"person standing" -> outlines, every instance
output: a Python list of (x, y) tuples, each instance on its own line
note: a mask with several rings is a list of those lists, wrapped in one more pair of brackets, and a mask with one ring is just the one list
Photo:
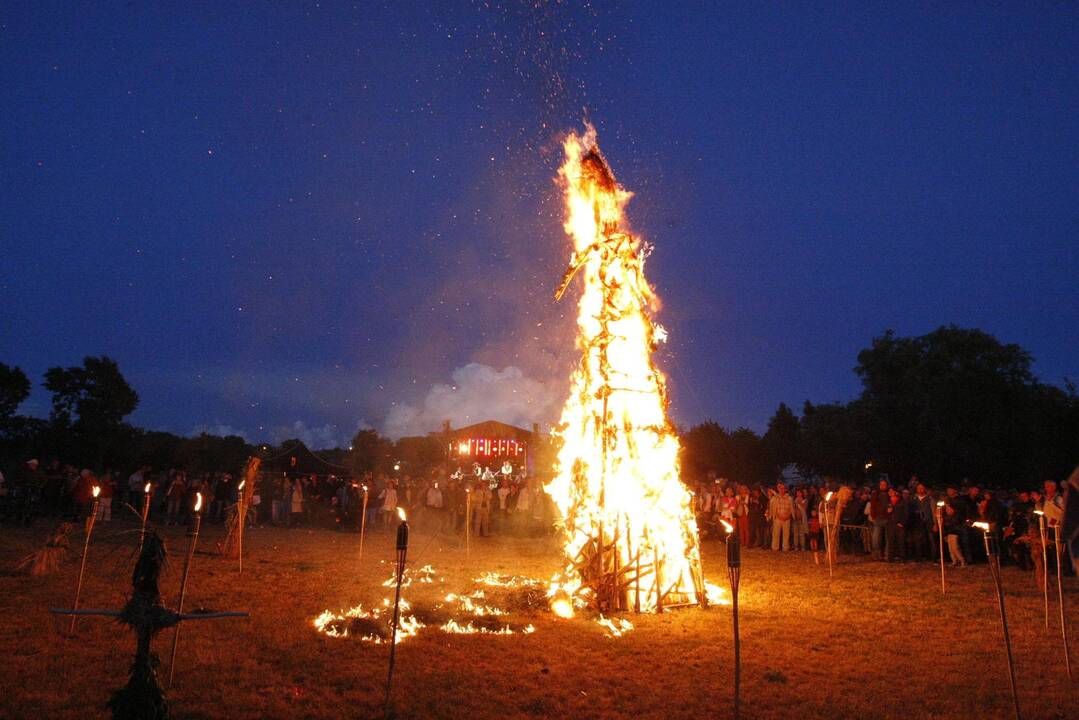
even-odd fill
[(787, 492), (785, 484), (781, 482), (776, 485), (776, 491), (769, 501), (768, 514), (772, 524), (772, 532), (771, 547), (773, 551), (781, 550), (786, 551), (790, 550), (791, 521), (794, 514), (794, 507), (793, 500)]
[(890, 516), (893, 510), (889, 494), (889, 486), (887, 480), (881, 479), (876, 490), (870, 495), (867, 512), (871, 528), (871, 548), (875, 559), (882, 561), (887, 559), (886, 551), (887, 531)]
[(429, 487), (426, 492), (425, 503), (425, 508), (427, 515), (431, 520), (431, 524), (436, 531), (442, 531), (444, 523), (444, 500), (442, 491), (439, 483), (436, 479)]
[(889, 490), (889, 500), (891, 511), (888, 516), (886, 547), (886, 560), (891, 561), (906, 562), (906, 533), (909, 522), (909, 504), (897, 490), (893, 488)]
[(806, 550), (806, 540), (808, 532), (808, 502), (804, 490), (800, 488), (796, 490), (794, 500), (794, 513), (792, 527), (794, 549), (801, 551)]
[(960, 497), (955, 487), (948, 487), (946, 493), (943, 510), (943, 527), (952, 567), (967, 567), (968, 564), (961, 550), (959, 537), (965, 526), (965, 516)]
[(182, 471), (178, 470), (174, 470), (166, 491), (167, 503), (166, 519), (166, 524), (172, 525), (177, 522), (179, 514), (187, 489), (184, 475)]
[(915, 558), (920, 561), (924, 560), (935, 561), (939, 551), (937, 547), (938, 535), (938, 530), (936, 526), (936, 514), (934, 498), (929, 494), (924, 484), (918, 483), (915, 489), (915, 494), (911, 501), (911, 508), (908, 517), (908, 533), (910, 537)]
[(113, 477), (111, 470), (106, 470), (102, 475), (99, 481), (100, 490), (97, 517), (97, 521), (106, 522), (111, 522), (111, 510), (114, 496), (116, 492), (116, 483)]
[(398, 504), (397, 483), (395, 480), (388, 480), (384, 488), (380, 493), (381, 505), (380, 512), (382, 524), (387, 525), (391, 524)]
[(748, 487), (739, 483), (736, 498), (736, 504), (735, 517), (737, 530), (741, 543), (745, 547), (750, 547), (750, 497)]

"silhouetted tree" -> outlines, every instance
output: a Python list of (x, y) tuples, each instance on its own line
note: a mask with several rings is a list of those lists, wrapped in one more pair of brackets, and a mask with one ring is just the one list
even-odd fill
[(799, 419), (785, 403), (780, 403), (775, 413), (769, 421), (767, 429), (762, 439), (764, 459), (773, 471), (777, 473), (789, 464), (800, 462), (801, 457), (799, 442)]
[(389, 462), (392, 449), (392, 445), (390, 441), (382, 437), (374, 429), (360, 429), (352, 439), (349, 462), (354, 472), (358, 474), (369, 472), (386, 470)]
[(24, 372), (19, 368), (0, 363), (0, 430), (5, 429), (8, 423), (14, 415), (20, 404), (30, 395), (30, 383)]

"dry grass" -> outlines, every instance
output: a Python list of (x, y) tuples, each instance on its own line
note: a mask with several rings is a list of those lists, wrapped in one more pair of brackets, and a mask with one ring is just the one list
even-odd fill
[[(752, 550), (745, 553), (742, 600), (743, 706), (745, 718), (991, 718), (1011, 715), (1007, 671), (989, 572), (984, 566), (949, 573), (949, 595), (940, 597), (936, 566), (886, 566), (843, 558), (834, 581), (805, 554), (782, 555)], [(382, 599), (392, 547), (389, 533), (370, 534), (363, 563), (356, 558), (357, 537), (333, 532), (260, 528), (249, 531), (242, 579), (234, 561), (197, 554), (187, 598), (187, 608), (248, 609), (252, 619), (190, 623), (183, 629), (176, 684), (170, 694), (174, 718), (323, 718), (379, 716), (389, 647), (317, 635), (310, 622), (319, 612)], [(447, 635), (431, 627), (399, 646), (394, 696), (400, 717), (425, 718), (567, 717), (572, 718), (730, 717), (730, 608), (714, 608), (632, 618), (638, 628), (621, 639), (609, 639), (597, 624), (584, 620), (556, 621), (545, 613), (517, 617), (537, 626), (533, 635), (505, 637)], [(59, 575), (44, 578), (0, 575), (2, 718), (103, 718), (110, 691), (124, 683), (134, 639), (107, 620), (80, 619), (77, 639), (65, 639), (48, 606), (70, 606), (77, 567), (76, 552)], [(1024, 714), (1028, 718), (1079, 718), (1079, 684), (1064, 679), (1059, 631), (1043, 627), (1041, 596), (1027, 574), (1004, 570)], [(547, 578), (559, 564), (554, 546), (538, 541), (478, 540), (469, 559), (457, 539), (412, 532), (415, 564), (431, 563), (445, 581), (425, 597), (469, 590), (472, 578), (487, 570)], [(126, 593), (134, 536), (117, 536), (117, 523), (97, 529), (83, 607), (118, 606)], [(7, 569), (41, 543), (46, 527), (29, 530), (3, 529), (0, 566)], [(176, 529), (167, 534), (175, 559), (162, 589), (171, 604), (177, 594), (185, 538)], [(718, 546), (707, 544), (706, 575), (725, 588), (727, 584)], [(205, 528), (200, 547), (209, 552), (223, 532), (217, 526)], [(1079, 607), (1076, 580), (1067, 578), (1071, 608)], [(167, 658), (168, 634), (159, 637), (155, 649)]]

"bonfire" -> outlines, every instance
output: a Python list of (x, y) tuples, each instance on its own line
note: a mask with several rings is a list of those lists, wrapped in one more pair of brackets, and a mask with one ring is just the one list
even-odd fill
[(570, 265), (555, 296), (560, 299), (576, 276), (582, 276), (577, 321), (577, 344), (582, 353), (558, 427), (561, 443), (555, 475), (546, 488), (561, 513), (567, 566), (550, 582), (551, 609), (559, 616), (570, 617), (576, 608), (591, 607), (594, 611), (659, 611), (669, 606), (707, 603), (696, 522), (691, 507), (691, 495), (679, 479), (679, 443), (669, 418), (665, 377), (653, 361), (653, 353), (666, 334), (650, 317), (659, 303), (643, 272), (649, 246), (629, 230), (623, 213), (632, 194), (619, 185), (597, 145), (595, 130), (589, 126), (583, 135), (571, 133), (563, 143), (565, 159), (559, 173), (566, 209), (565, 229), (575, 245)]

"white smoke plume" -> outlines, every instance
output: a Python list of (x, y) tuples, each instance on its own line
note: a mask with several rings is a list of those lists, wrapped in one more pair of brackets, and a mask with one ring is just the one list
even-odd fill
[(546, 424), (556, 418), (562, 400), (554, 396), (548, 384), (527, 376), (518, 367), (508, 366), (501, 370), (488, 365), (472, 362), (453, 371), (450, 383), (433, 385), (421, 405), (397, 404), (392, 408), (385, 421), (383, 431), (389, 438), (423, 434), (441, 429), (443, 420), (449, 420), (455, 428), (487, 420), (496, 420), (530, 430), (532, 423)]

